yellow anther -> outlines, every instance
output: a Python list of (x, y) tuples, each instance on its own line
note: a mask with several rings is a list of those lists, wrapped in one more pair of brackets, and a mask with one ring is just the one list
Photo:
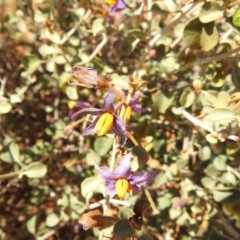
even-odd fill
[(72, 109), (76, 103), (77, 102), (72, 100), (68, 102), (68, 105), (69, 109)]
[(112, 114), (108, 113), (104, 113), (99, 119), (96, 124), (94, 129), (96, 134), (99, 136), (101, 136), (107, 133), (112, 127), (114, 118)]
[(130, 184), (129, 184), (128, 180), (124, 179), (118, 179), (115, 183), (115, 188), (118, 196), (120, 200), (123, 200), (127, 191), (128, 192), (131, 194), (132, 193), (132, 189)]
[(110, 5), (116, 5), (117, 4), (117, 0), (105, 0), (106, 3)]
[(131, 116), (132, 110), (130, 106), (127, 106), (124, 117), (124, 119), (129, 120)]

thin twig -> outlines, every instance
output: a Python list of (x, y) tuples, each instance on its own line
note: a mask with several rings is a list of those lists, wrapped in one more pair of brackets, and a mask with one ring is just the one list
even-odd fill
[(152, 48), (161, 37), (165, 34), (180, 21), (181, 18), (185, 16), (187, 12), (191, 10), (197, 3), (199, 1), (195, 1), (195, 2), (189, 4), (183, 7), (181, 10), (172, 20), (166, 27), (161, 30), (150, 40), (145, 49), (142, 51), (140, 59), (138, 62), (134, 75), (137, 75), (137, 71), (138, 73), (139, 69), (140, 71), (145, 60), (147, 55)]
[(204, 59), (200, 59), (189, 63), (179, 67), (179, 70), (176, 71), (184, 71), (194, 66), (195, 65), (199, 65), (209, 63), (211, 63), (215, 61), (219, 61), (224, 60), (231, 55), (235, 53), (240, 52), (240, 47), (238, 47), (234, 49), (225, 53), (216, 55), (209, 57), (205, 57)]
[(230, 235), (234, 237), (234, 239), (240, 240), (238, 239), (240, 239), (240, 235), (239, 234), (231, 225), (220, 211), (219, 210), (218, 214), (220, 218), (221, 219), (224, 226), (226, 230)]
[(43, 240), (47, 239), (56, 233), (56, 230), (50, 230), (50, 231), (46, 233), (40, 237), (37, 237), (37, 240)]
[(106, 36), (106, 33), (102, 33), (103, 37), (102, 41), (100, 43), (96, 48), (94, 52), (86, 59), (79, 63), (76, 64), (79, 65), (83, 65), (91, 61), (101, 50), (113, 36), (117, 35), (118, 33), (124, 29), (124, 27), (132, 22), (132, 19), (141, 14), (143, 6), (143, 4), (142, 4), (139, 9), (134, 12), (132, 16), (127, 19), (127, 20), (120, 24), (116, 31), (115, 31), (111, 34), (108, 36)]
[(65, 42), (69, 40), (69, 39), (75, 32), (83, 21), (84, 21), (90, 16), (91, 12), (91, 11), (89, 8), (88, 10), (84, 16), (82, 17), (84, 18), (80, 18), (80, 19), (76, 25), (69, 31), (67, 33), (61, 40), (59, 44), (59, 45), (63, 45)]
[[(197, 126), (215, 135), (218, 135), (218, 133), (211, 127), (198, 119), (192, 115), (184, 109), (182, 109), (182, 115), (186, 118), (193, 124), (196, 126)], [(231, 135), (230, 134), (227, 138), (234, 141), (239, 141), (239, 137), (237, 136)]]

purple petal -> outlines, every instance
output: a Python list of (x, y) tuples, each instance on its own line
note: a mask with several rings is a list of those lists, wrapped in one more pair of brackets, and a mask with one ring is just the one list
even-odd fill
[(107, 109), (111, 111), (112, 112), (114, 112), (113, 100), (114, 96), (114, 93), (111, 89), (107, 94), (106, 98), (105, 99), (103, 108), (106, 110)]
[(108, 183), (112, 182), (114, 183), (116, 178), (115, 174), (112, 172), (107, 168), (102, 168), (97, 164), (95, 162), (95, 168), (100, 174), (103, 179)]
[[(140, 191), (140, 188), (136, 185), (135, 184), (131, 185), (132, 191), (133, 193), (136, 193)], [(131, 183), (130, 183), (131, 184)]]
[(114, 123), (113, 124), (112, 129), (114, 133), (118, 136), (123, 139), (123, 143), (122, 146), (126, 144), (127, 138), (125, 134), (126, 129), (124, 125), (124, 124), (120, 118), (115, 115)]
[(76, 103), (73, 107), (73, 109), (78, 108), (76, 109), (80, 108), (79, 109), (89, 108), (91, 104), (87, 102), (81, 102), (80, 101), (76, 102)]
[(85, 108), (89, 108), (91, 104), (87, 102), (83, 102), (77, 101), (79, 102), (76, 102), (74, 106), (69, 110), (68, 116), (71, 118), (74, 114), (80, 110), (84, 109)]
[(114, 173), (117, 179), (118, 178), (124, 177), (128, 179), (130, 176), (131, 178), (131, 168), (130, 164), (132, 153), (128, 153), (128, 154), (124, 156), (115, 170)]
[(138, 94), (134, 94), (132, 98), (131, 103), (137, 103), (140, 97), (140, 95)]
[(95, 108), (87, 108), (83, 109), (75, 113), (72, 117), (72, 119), (80, 115), (87, 114), (95, 115), (99, 115), (105, 112), (104, 110)]
[(147, 110), (144, 108), (138, 107), (135, 105), (133, 105), (131, 104), (132, 111), (135, 112), (143, 112)]
[(147, 185), (152, 182), (158, 173), (158, 171), (154, 171), (150, 172), (143, 171), (143, 172), (135, 174), (132, 175), (130, 180), (130, 184), (133, 185), (137, 184), (135, 185), (142, 186)]
[(118, 194), (116, 192), (115, 185), (115, 181), (106, 181), (105, 186), (106, 186), (107, 194), (111, 196), (114, 195)]
[(116, 2), (118, 3), (114, 5), (111, 9), (111, 13), (113, 13), (117, 10), (119, 9), (120, 10), (124, 9), (125, 7), (126, 9), (126, 5), (123, 0), (119, 0)]
[(94, 129), (96, 124), (99, 119), (99, 117), (98, 117), (92, 122), (93, 123), (89, 125), (84, 131), (82, 135), (84, 136), (91, 135), (95, 134), (95, 130)]

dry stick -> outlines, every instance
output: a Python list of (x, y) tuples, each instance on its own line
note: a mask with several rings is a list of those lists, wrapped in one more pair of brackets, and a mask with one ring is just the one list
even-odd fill
[(69, 31), (67, 33), (61, 40), (59, 44), (59, 45), (63, 45), (75, 32), (83, 21), (84, 21), (90, 16), (91, 12), (91, 11), (89, 8), (88, 10), (83, 17), (84, 18), (80, 18), (77, 24)]
[(226, 58), (234, 53), (240, 52), (240, 47), (238, 47), (228, 52), (221, 54), (216, 55), (211, 57), (207, 57), (203, 59), (197, 60), (184, 65), (185, 66), (180, 66), (178, 72), (179, 70), (183, 71), (192, 67), (195, 65), (200, 64), (198, 65), (203, 64), (209, 63), (214, 61), (218, 61), (222, 60)]
[(220, 211), (219, 210), (218, 214), (220, 218), (221, 219), (224, 226), (226, 230), (230, 235), (234, 237), (234, 239), (240, 240), (240, 236), (238, 232), (236, 232), (236, 231), (231, 225)]
[(181, 13), (180, 11), (167, 26), (158, 33), (151, 39), (146, 47), (142, 52), (141, 57), (139, 61), (134, 74), (135, 74), (141, 69), (143, 64), (145, 60), (147, 55), (152, 48), (159, 39), (165, 34), (174, 26), (179, 22), (181, 18), (185, 16), (187, 12), (191, 10), (196, 4), (199, 1), (196, 1), (192, 3), (185, 6), (181, 9)]
[[(192, 123), (196, 126), (197, 126), (211, 133), (216, 135), (218, 134), (217, 132), (213, 130), (213, 128), (201, 121), (192, 115), (184, 109), (182, 109), (182, 115)], [(239, 141), (239, 138), (237, 136), (231, 135), (232, 136), (228, 136), (227, 138), (232, 140), (235, 141)]]
[(132, 19), (141, 14), (143, 6), (143, 4), (142, 4), (139, 9), (134, 12), (132, 16), (125, 21), (125, 22), (119, 25), (118, 29), (111, 34), (107, 37), (105, 33), (102, 34), (103, 38), (99, 45), (98, 45), (93, 53), (85, 60), (77, 64), (78, 65), (83, 65), (91, 61), (98, 53), (106, 44), (112, 37), (116, 35), (121, 31), (122, 31), (124, 27), (132, 22)]
[(56, 233), (56, 230), (50, 230), (50, 231), (46, 233), (40, 237), (37, 237), (37, 240), (43, 240), (48, 239), (48, 238)]
[(146, 3), (147, 7), (147, 16), (148, 32), (148, 36), (151, 36), (152, 28), (152, 13), (151, 9), (152, 5), (152, 0), (146, 0), (147, 4)]

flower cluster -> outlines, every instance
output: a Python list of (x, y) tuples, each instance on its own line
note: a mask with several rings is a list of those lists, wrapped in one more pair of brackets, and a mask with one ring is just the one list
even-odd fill
[(95, 164), (95, 169), (99, 172), (101, 176), (105, 181), (106, 188), (108, 196), (109, 195), (118, 195), (119, 199), (123, 200), (127, 192), (131, 194), (141, 191), (139, 187), (148, 185), (148, 184), (152, 182), (156, 176), (158, 172), (156, 171), (149, 172), (143, 171), (142, 172), (133, 174), (131, 171), (131, 168), (130, 163), (132, 154), (130, 153), (123, 157), (123, 158), (118, 166), (115, 170), (116, 171), (112, 172), (108, 169), (99, 167), (98, 164)]
[[(106, 77), (98, 76), (97, 71), (89, 68), (75, 66), (72, 74), (80, 81), (76, 83), (74, 82), (70, 84), (83, 87), (99, 89), (103, 90), (109, 88), (105, 98), (104, 103), (102, 108), (92, 108), (88, 102), (71, 102), (69, 114), (74, 121), (80, 116), (89, 114), (95, 117), (92, 122), (83, 132), (82, 136), (94, 135), (101, 136), (106, 134), (111, 131), (117, 136), (122, 139), (122, 148), (126, 143), (128, 134), (126, 125), (131, 116), (132, 111), (140, 113), (146, 110), (139, 105), (139, 101), (140, 95), (135, 92), (138, 90), (137, 86), (138, 82), (132, 82), (131, 79), (129, 85), (131, 90), (126, 97), (123, 91), (119, 91), (111, 85)], [(145, 186), (151, 183), (157, 175), (157, 171), (147, 172), (148, 171), (143, 171), (136, 173), (132, 173), (130, 164), (132, 153), (128, 153), (123, 158), (115, 170), (102, 167), (95, 163), (95, 168), (100, 174), (105, 181), (106, 192), (110, 196), (118, 195), (119, 199), (123, 200), (127, 192), (131, 195), (140, 191), (142, 186)], [(116, 9), (120, 6), (124, 6), (118, 2), (117, 6), (114, 5), (112, 9)], [(119, 103), (114, 103), (115, 96)], [(110, 3), (115, 3), (115, 1), (107, 1)], [(78, 123), (78, 120), (73, 123)]]

